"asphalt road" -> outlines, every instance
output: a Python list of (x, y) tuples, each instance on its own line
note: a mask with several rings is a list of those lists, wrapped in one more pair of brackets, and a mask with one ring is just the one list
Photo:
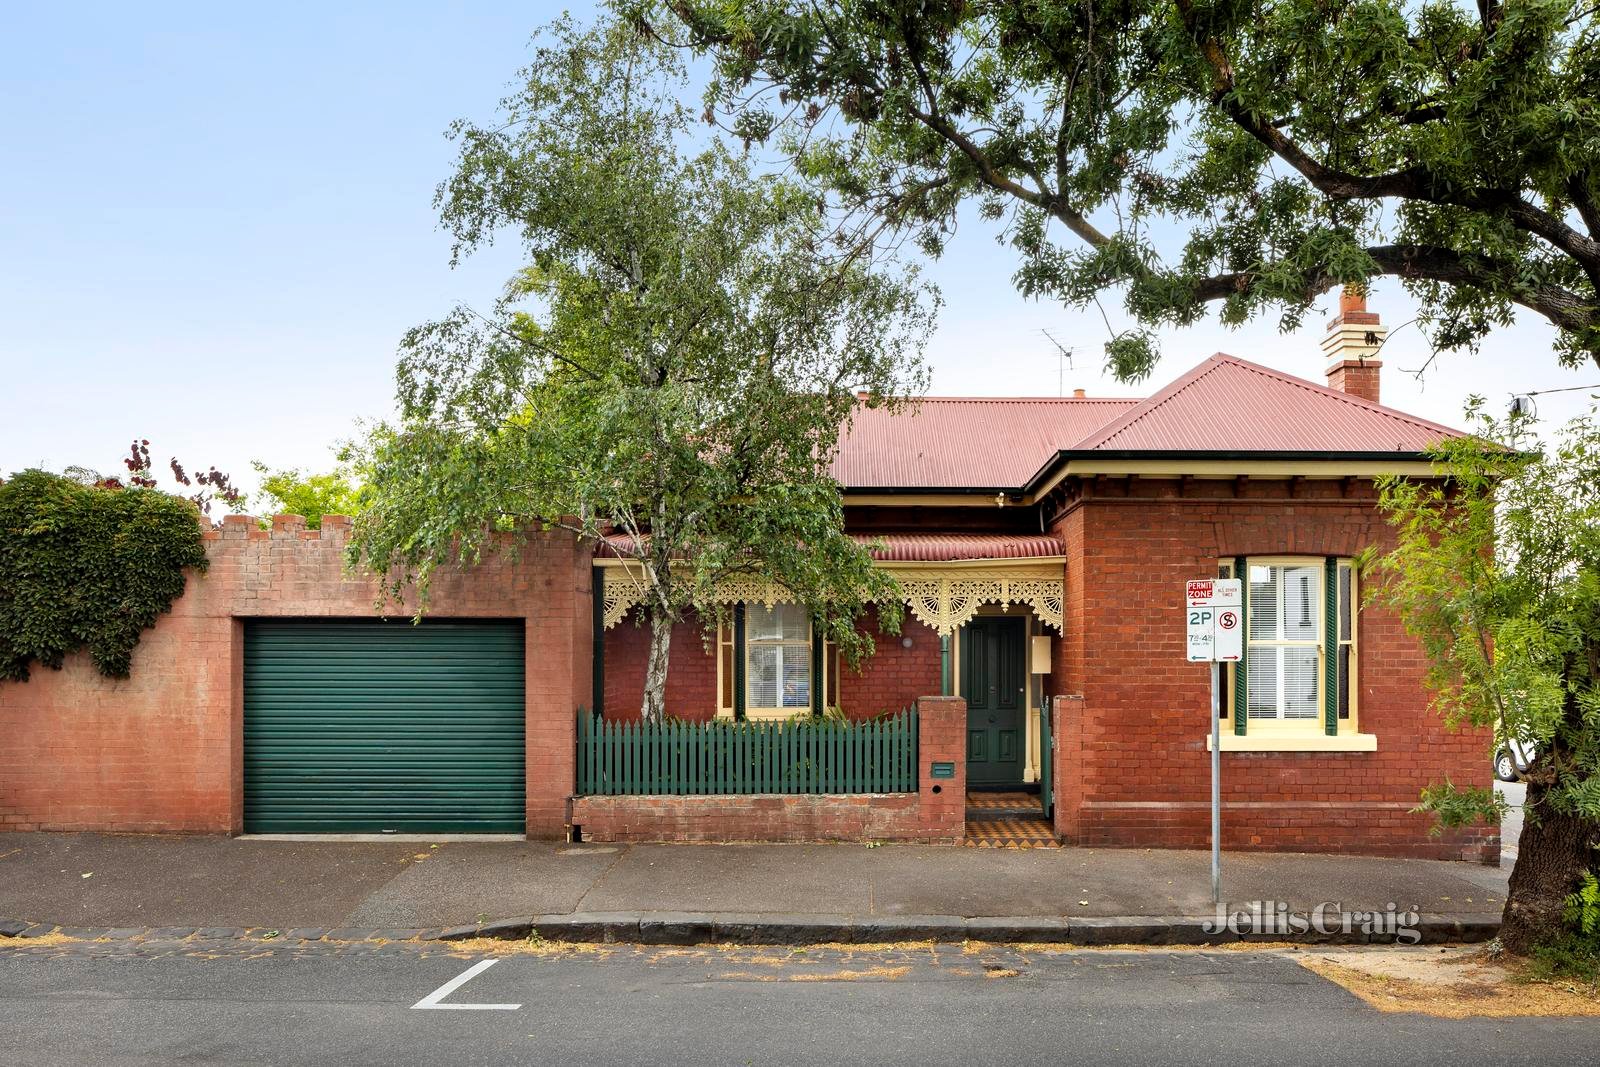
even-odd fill
[[(236, 951), (148, 957), (92, 949), (0, 949), (0, 1062), (7, 1064), (261, 1063), (266, 1064), (559, 1064), (563, 1067), (610, 1063), (801, 1064), (1125, 1063), (1130, 1064), (1498, 1064), (1592, 1062), (1600, 1053), (1600, 1028), (1591, 1020), (1449, 1020), (1379, 1013), (1281, 955), (1232, 952), (1053, 952), (1000, 948), (826, 950), (604, 948), (580, 956), (457, 956), (435, 950), (267, 954), (258, 943)], [(519, 1005), (512, 1010), (416, 1008), (430, 993), (443, 1003)], [(438, 990), (471, 969), (474, 976), (447, 994)]]

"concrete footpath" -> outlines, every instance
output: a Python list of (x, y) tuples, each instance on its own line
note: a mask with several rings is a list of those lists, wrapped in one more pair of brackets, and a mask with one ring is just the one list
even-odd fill
[[(1209, 853), (1197, 851), (1076, 849), (1005, 850), (903, 845), (588, 845), (515, 840), (335, 842), (96, 834), (0, 833), (0, 935), (39, 934), (60, 927), (73, 936), (135, 936), (140, 931), (274, 932), (274, 936), (351, 940), (476, 935), (664, 943), (876, 941), (905, 939), (1168, 943), (1231, 939), (1203, 936), (1202, 923), (1216, 914), (1209, 887)], [(1417, 910), (1425, 940), (1483, 940), (1493, 935), (1504, 900), (1508, 869), (1449, 862), (1318, 855), (1238, 853), (1224, 856), (1224, 897), (1232, 911), (1266, 900), (1302, 913), (1328, 902), (1345, 911)]]

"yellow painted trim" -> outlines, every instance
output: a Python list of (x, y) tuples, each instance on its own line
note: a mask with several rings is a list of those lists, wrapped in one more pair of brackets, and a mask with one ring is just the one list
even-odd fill
[(745, 710), (745, 721), (785, 721), (802, 716), (809, 716), (809, 709), (803, 708), (754, 708), (747, 706)]
[(1227, 479), (1242, 475), (1259, 476), (1294, 476), (1333, 479), (1348, 477), (1372, 477), (1384, 474), (1393, 474), (1437, 477), (1438, 473), (1432, 461), (1246, 460), (1225, 460), (1168, 458), (1164, 459), (1074, 459), (1063, 465), (1033, 493), (1035, 497), (1045, 496), (1067, 477), (1103, 474), (1177, 477), (1182, 475)]
[[(1377, 737), (1372, 734), (1343, 734), (1337, 735), (1258, 732), (1254, 725), (1261, 720), (1252, 720), (1251, 732), (1243, 736), (1225, 733), (1221, 736), (1221, 751), (1346, 752), (1371, 752), (1377, 750)], [(1206, 737), (1206, 752), (1212, 751), (1212, 741), (1209, 733)]]
[(991, 508), (1032, 506), (1036, 497), (1024, 494), (1019, 501), (1012, 501), (1008, 493), (1000, 492), (1001, 501), (997, 503), (996, 495), (980, 493), (924, 494), (889, 494), (853, 493), (846, 488), (842, 497), (845, 507), (856, 506), (920, 507), (929, 506)]

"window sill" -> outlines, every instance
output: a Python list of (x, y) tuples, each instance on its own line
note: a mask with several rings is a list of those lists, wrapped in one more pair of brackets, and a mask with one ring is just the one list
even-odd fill
[[(1291, 735), (1279, 734), (1249, 734), (1242, 736), (1224, 732), (1221, 736), (1221, 751), (1340, 752), (1371, 752), (1377, 750), (1377, 735), (1360, 733), (1329, 736), (1322, 734)], [(1212, 751), (1212, 739), (1209, 734), (1206, 739), (1206, 751)]]

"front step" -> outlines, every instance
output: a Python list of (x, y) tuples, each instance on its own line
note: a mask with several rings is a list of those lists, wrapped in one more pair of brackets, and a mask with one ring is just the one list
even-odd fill
[(998, 808), (976, 807), (968, 806), (965, 810), (965, 816), (968, 821), (978, 820), (987, 821), (1006, 819), (1040, 819), (1044, 817), (1042, 807), (1036, 803), (1030, 806)]
[(992, 792), (969, 790), (966, 797), (966, 817), (969, 821), (1014, 818), (1038, 819), (1043, 817), (1042, 805), (1036, 793), (1017, 790)]

